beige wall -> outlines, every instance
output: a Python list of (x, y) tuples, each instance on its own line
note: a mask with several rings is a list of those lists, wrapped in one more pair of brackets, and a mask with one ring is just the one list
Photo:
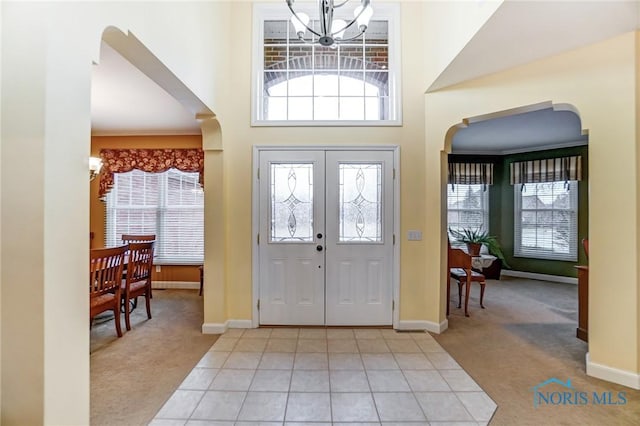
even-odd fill
[(638, 272), (638, 157), (636, 127), (636, 34), (630, 33), (613, 39), (471, 81), (426, 95), (426, 164), (427, 176), (426, 199), (434, 205), (442, 205), (442, 209), (429, 209), (425, 217), (425, 234), (441, 236), (427, 241), (426, 247), (428, 295), (440, 299), (439, 317), (444, 318), (444, 290), (445, 264), (443, 244), (445, 229), (442, 223), (445, 212), (442, 191), (445, 181), (438, 164), (444, 150), (449, 151), (450, 141), (445, 147), (445, 136), (449, 128), (465, 118), (546, 101), (573, 104), (581, 118), (583, 128), (589, 131), (590, 209), (590, 248), (589, 350), (591, 362), (634, 374), (638, 374), (638, 286), (640, 279)]
[[(468, 34), (437, 53), (437, 60), (416, 60), (406, 52), (425, 51), (423, 43), (433, 41), (422, 21), (428, 14), (427, 3), (403, 2), (403, 126), (378, 128), (271, 128), (250, 126), (251, 4), (247, 2), (147, 2), (43, 3), (1, 2), (2, 52), (2, 150), (0, 160), (1, 208), (0, 285), (2, 404), (0, 421), (6, 424), (89, 424), (89, 344), (85, 274), (88, 255), (86, 237), (89, 226), (89, 185), (86, 168), (90, 149), (90, 63), (98, 58), (101, 33), (109, 24), (134, 33), (174, 74), (217, 114), (222, 130), (203, 131), (206, 154), (206, 261), (205, 322), (221, 323), (229, 319), (251, 319), (251, 150), (253, 145), (399, 145), (401, 149), (401, 320), (444, 321), (444, 231), (443, 186), (444, 139), (448, 129), (462, 118), (544, 101), (574, 104), (590, 132), (590, 227), (592, 280), (590, 306), (590, 351), (592, 362), (635, 373), (639, 372), (639, 268), (636, 249), (639, 245), (637, 122), (636, 34), (631, 34), (423, 96), (428, 83), (456, 55)], [(411, 243), (404, 238), (408, 229), (422, 229), (425, 240)], [(487, 16), (478, 15), (472, 25), (480, 26)]]
[[(636, 84), (635, 89), (635, 119), (636, 127), (635, 135), (636, 147), (640, 146), (640, 72), (637, 71), (640, 70), (640, 31), (636, 32), (635, 49)], [(638, 310), (637, 317), (637, 322), (638, 326), (636, 332), (636, 337), (635, 341), (639, 348), (637, 349), (639, 354), (637, 358), (636, 367), (635, 371), (640, 372), (640, 291), (636, 291), (636, 306)], [(636, 195), (636, 211), (640, 212), (640, 196)], [(636, 174), (640, 169), (640, 156), (638, 154), (636, 164)], [(636, 232), (640, 232), (640, 227), (639, 225)], [(640, 234), (636, 236), (640, 241)], [(635, 190), (640, 192), (640, 187)], [(638, 215), (638, 220), (640, 220), (640, 215)]]
[[(404, 237), (408, 229), (420, 229), (425, 212), (425, 200), (412, 194), (424, 193), (424, 171), (422, 165), (424, 154), (423, 98), (424, 84), (424, 71), (422, 64), (407, 54), (403, 55), (402, 79), (403, 101), (403, 126), (387, 127), (250, 127), (252, 44), (252, 5), (248, 2), (237, 2), (232, 5), (231, 21), (234, 32), (234, 50), (229, 63), (232, 70), (229, 85), (234, 90), (216, 113), (220, 120), (224, 145), (224, 197), (226, 244), (225, 284), (226, 316), (215, 315), (220, 309), (208, 311), (205, 306), (205, 323), (220, 323), (222, 319), (252, 319), (252, 257), (251, 213), (252, 191), (252, 146), (257, 145), (399, 145), (401, 149), (401, 234), (399, 239), (402, 250), (400, 314), (401, 320), (429, 320), (423, 305), (428, 302), (424, 287), (423, 259), (424, 255), (423, 242), (417, 241), (407, 242)], [(403, 53), (421, 50), (421, 38), (415, 36), (421, 29), (422, 3), (403, 4), (401, 17), (404, 30), (401, 41)], [(209, 298), (204, 303), (209, 306)]]
[(2, 94), (1, 222), (2, 234), (0, 276), (2, 297), (1, 318), (2, 404), (0, 421), (4, 424), (48, 424), (83, 425), (89, 423), (89, 344), (88, 301), (86, 290), (86, 268), (88, 256), (87, 233), (89, 229), (89, 185), (87, 171), (90, 148), (90, 72), (92, 60), (97, 62), (102, 31), (110, 24), (125, 32), (131, 31), (204, 102), (213, 108), (217, 100), (214, 91), (226, 83), (219, 80), (216, 68), (220, 28), (225, 28), (226, 5), (210, 2), (126, 2), (57, 3), (2, 2)]
[(421, 25), (427, 29), (424, 33), (424, 42), (421, 50), (422, 54), (420, 60), (424, 61), (426, 86), (425, 91), (454, 59), (479, 30), (490, 18), (497, 9), (503, 4), (504, 0), (487, 0), (483, 1), (471, 0), (462, 0), (458, 1), (425, 1), (422, 13), (423, 17)]
[[(2, 329), (1, 325), (2, 311), (2, 275), (0, 272), (0, 379), (2, 376)], [(0, 219), (0, 265), (1, 267), (2, 251), (2, 222)], [(0, 99), (2, 99), (2, 68), (0, 65)], [(1, 137), (2, 133), (2, 115), (0, 112), (0, 141), (3, 139)], [(1, 402), (2, 400), (2, 387), (0, 384), (0, 411), (2, 406)], [(2, 164), (2, 158), (1, 154), (2, 150), (2, 144), (0, 143), (0, 164)], [(0, 22), (2, 22), (2, 5), (0, 5)], [(2, 46), (2, 32), (0, 29), (0, 46)], [(0, 217), (2, 210), (2, 200), (0, 196)], [(0, 189), (2, 186), (2, 178), (0, 172)], [(0, 416), (0, 425), (2, 420)], [(1, 104), (0, 106), (0, 110), (1, 112)]]

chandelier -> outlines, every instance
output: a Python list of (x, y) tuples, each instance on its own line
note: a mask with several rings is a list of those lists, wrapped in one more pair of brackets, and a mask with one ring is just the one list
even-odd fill
[[(370, 0), (360, 0), (360, 4), (354, 11), (354, 18), (348, 23), (341, 19), (333, 19), (334, 9), (339, 8), (350, 2), (350, 0), (344, 0), (338, 4), (335, 4), (334, 0), (317, 0), (319, 11), (319, 32), (313, 29), (309, 25), (310, 19), (308, 15), (302, 12), (296, 13), (293, 8), (294, 0), (286, 0), (288, 6), (292, 14), (291, 21), (294, 26), (297, 35), (300, 40), (306, 43), (304, 39), (304, 35), (307, 30), (318, 37), (319, 45), (332, 47), (339, 43), (351, 41), (359, 37), (365, 33), (373, 13), (373, 9), (370, 5)], [(358, 34), (347, 39), (343, 38), (346, 30), (354, 25), (357, 22)]]

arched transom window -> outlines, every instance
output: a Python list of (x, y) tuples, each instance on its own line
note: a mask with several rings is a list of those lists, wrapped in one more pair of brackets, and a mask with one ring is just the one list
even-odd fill
[[(351, 124), (359, 122), (366, 124), (399, 124), (399, 89), (396, 75), (397, 53), (391, 31), (395, 24), (388, 9), (378, 7), (364, 37), (331, 47), (325, 47), (315, 43), (316, 36), (308, 32), (304, 41), (299, 40), (289, 20), (286, 7), (274, 8), (275, 5), (256, 5), (256, 20), (260, 25), (259, 38), (256, 42), (256, 60), (253, 114), (253, 124), (261, 125), (278, 124), (294, 125), (312, 122), (316, 124)], [(349, 28), (343, 38), (347, 39), (356, 34), (356, 28)]]

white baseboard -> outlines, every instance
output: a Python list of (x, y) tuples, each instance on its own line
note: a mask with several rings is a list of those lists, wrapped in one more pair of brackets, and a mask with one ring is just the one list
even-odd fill
[(253, 328), (252, 321), (253, 320), (242, 320), (234, 319), (236, 320), (231, 319), (233, 320), (227, 320), (226, 323), (228, 328), (241, 328), (245, 329), (249, 328)]
[(171, 281), (152, 281), (152, 289), (192, 289), (199, 290), (200, 286), (199, 282), (172, 281)]
[(445, 320), (439, 324), (434, 322), (421, 320), (403, 320), (399, 321), (397, 329), (400, 330), (420, 330), (427, 331), (439, 334), (446, 330), (448, 327), (448, 320)]
[(522, 271), (508, 270), (501, 270), (501, 276), (507, 276), (539, 280), (571, 284), (578, 284), (577, 278), (573, 277), (560, 276), (544, 274), (535, 273)]
[(230, 328), (253, 328), (251, 320), (228, 320), (224, 323), (204, 323), (202, 326), (202, 334), (222, 334)]
[[(446, 330), (448, 327), (448, 321), (446, 320), (438, 324), (434, 322), (421, 320), (410, 320), (406, 321), (400, 321), (397, 328), (399, 330), (417, 330), (433, 332), (439, 334)], [(202, 330), (203, 334), (221, 334), (230, 328), (242, 328), (244, 329), (253, 328), (252, 321), (250, 320), (231, 319), (226, 321), (225, 323), (204, 323), (202, 326)]]
[(586, 355), (586, 371), (587, 375), (610, 382), (615, 383), (632, 388), (637, 390), (640, 389), (640, 374), (614, 368), (590, 361), (589, 352)]
[(227, 331), (227, 327), (226, 323), (203, 323), (202, 328), (202, 333), (205, 334), (222, 334)]

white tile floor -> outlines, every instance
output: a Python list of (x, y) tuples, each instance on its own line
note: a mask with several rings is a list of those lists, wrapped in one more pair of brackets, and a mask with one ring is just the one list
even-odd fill
[(389, 329), (366, 329), (260, 328), (247, 330), (231, 329), (221, 336), (165, 404), (150, 424), (154, 426), (190, 425), (295, 426), (311, 423), (316, 426), (348, 424), (385, 425), (487, 425), (497, 406), (475, 382), (428, 333), (399, 333)]

